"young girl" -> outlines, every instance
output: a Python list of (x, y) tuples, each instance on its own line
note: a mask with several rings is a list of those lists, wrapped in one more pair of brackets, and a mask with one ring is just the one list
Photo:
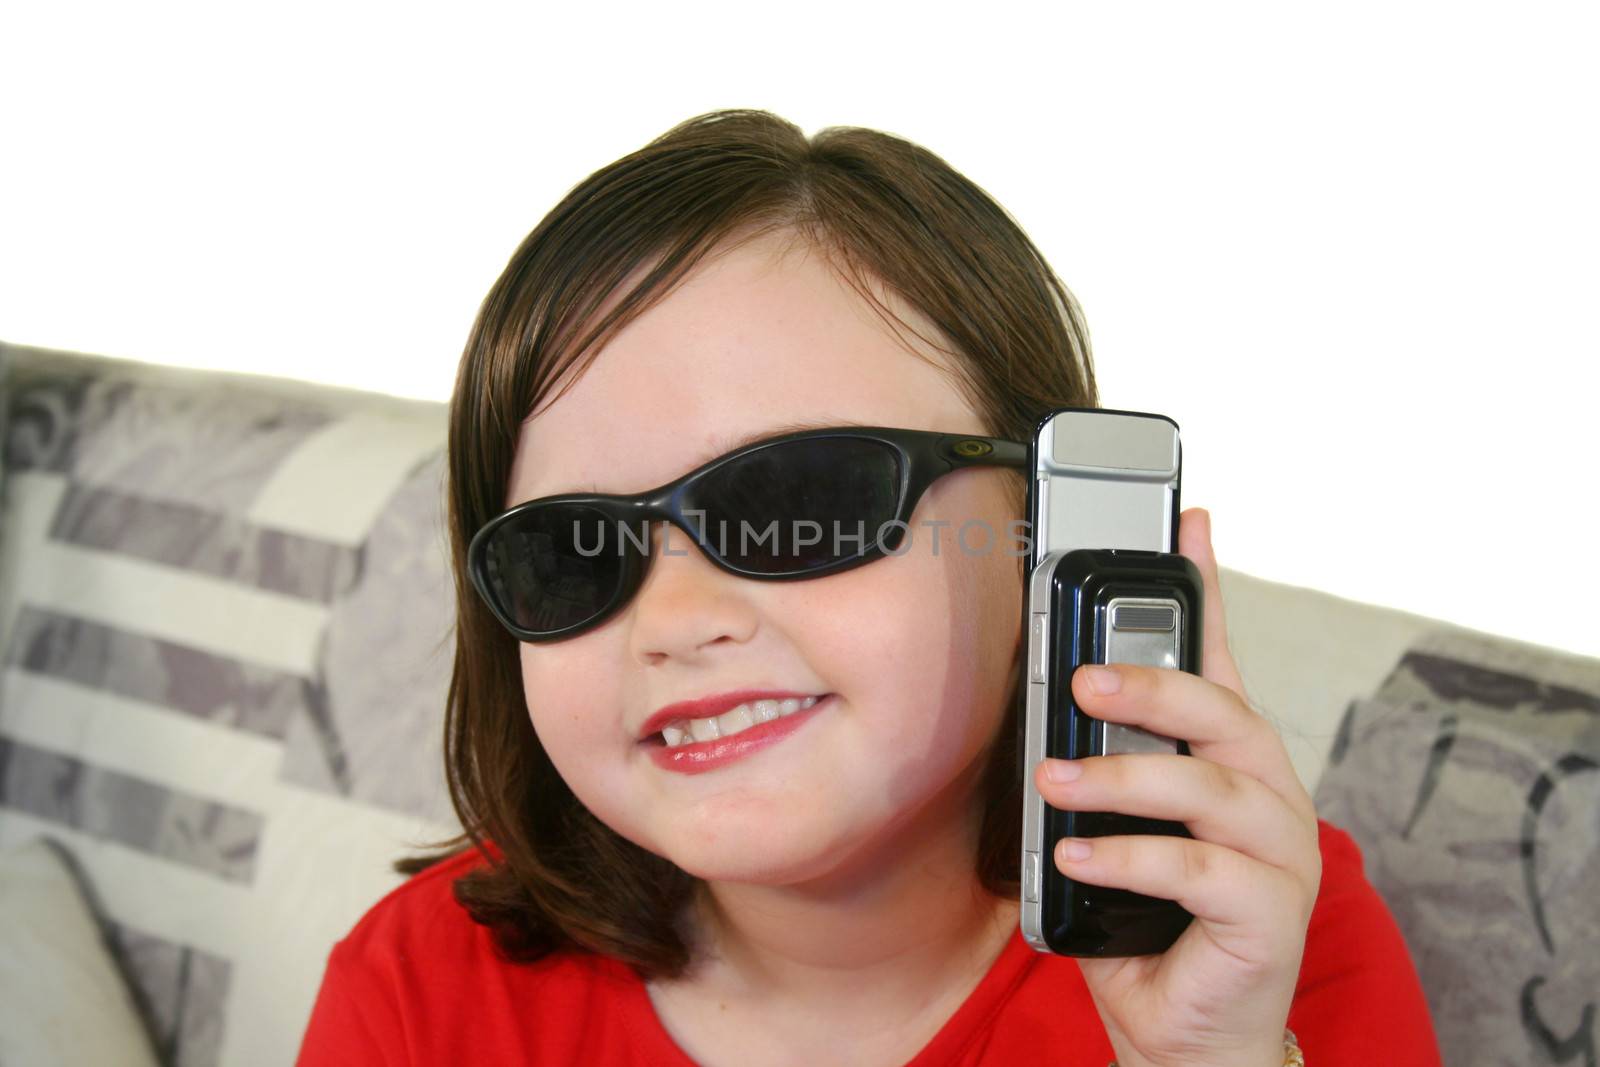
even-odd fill
[[(334, 948), (301, 1050), (301, 1064), (860, 1065), (1254, 1065), (1313, 1064), (1438, 1063), (1427, 1007), (1396, 924), (1364, 876), (1354, 841), (1318, 818), (1275, 730), (1249, 704), (1229, 652), (1206, 511), (1182, 512), (1178, 547), (1205, 576), (1204, 674), (1121, 666), (1102, 683), (1079, 671), (1072, 692), (1091, 714), (1189, 740), (1193, 755), (1126, 754), (1024, 767), (1050, 805), (1183, 820), (1194, 837), (1100, 837), (1081, 856), (1062, 844), (1053, 859), (1072, 878), (1176, 900), (1196, 918), (1165, 954), (1099, 960), (1036, 953), (1018, 932), (1021, 785), (1016, 744), (1025, 558), (1013, 538), (1027, 491), (1015, 448), (1051, 408), (1097, 405), (1087, 332), (1076, 303), (1017, 225), (983, 192), (925, 149), (873, 130), (831, 127), (812, 138), (766, 111), (721, 111), (694, 118), (580, 183), (527, 237), (483, 303), (461, 363), (449, 413), (449, 518), (459, 609), (446, 727), (446, 773), (464, 833), (447, 856), (400, 861), (411, 879), (376, 904)], [(934, 462), (961, 438), (983, 439), (972, 459)]]

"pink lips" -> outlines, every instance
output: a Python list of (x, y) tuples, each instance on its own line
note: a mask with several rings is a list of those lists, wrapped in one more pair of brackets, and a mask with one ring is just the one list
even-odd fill
[(711, 770), (782, 741), (804, 725), (818, 712), (832, 703), (833, 695), (829, 694), (810, 707), (767, 722), (758, 724), (729, 737), (668, 747), (659, 736), (646, 743), (651, 759), (661, 768), (679, 773), (696, 774)]
[(802, 700), (817, 694), (800, 692), (741, 689), (699, 699), (682, 701), (661, 708), (647, 718), (639, 729), (637, 736), (642, 741), (647, 741), (669, 724), (687, 719), (715, 717), (741, 704), (764, 700), (781, 701), (787, 699)]

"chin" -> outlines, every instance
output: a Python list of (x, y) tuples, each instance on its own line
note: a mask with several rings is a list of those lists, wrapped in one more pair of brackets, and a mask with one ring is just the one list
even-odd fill
[(714, 841), (704, 840), (668, 850), (665, 854), (684, 871), (705, 881), (774, 886), (789, 885), (825, 875), (837, 863), (838, 845), (776, 839), (769, 829), (757, 827), (749, 833), (720, 833)]

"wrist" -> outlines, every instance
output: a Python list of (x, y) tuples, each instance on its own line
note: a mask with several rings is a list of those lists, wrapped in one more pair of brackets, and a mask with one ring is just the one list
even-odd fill
[[(1290, 1028), (1284, 1027), (1279, 1038), (1250, 1048), (1233, 1051), (1215, 1061), (1219, 1067), (1242, 1067), (1247, 1064), (1262, 1067), (1305, 1067), (1305, 1061), (1296, 1036)], [(1145, 1058), (1136, 1051), (1119, 1047), (1119, 1043), (1113, 1037), (1113, 1047), (1117, 1057), (1106, 1067), (1164, 1067), (1163, 1064)], [(1184, 1067), (1201, 1067), (1214, 1061), (1188, 1061)]]

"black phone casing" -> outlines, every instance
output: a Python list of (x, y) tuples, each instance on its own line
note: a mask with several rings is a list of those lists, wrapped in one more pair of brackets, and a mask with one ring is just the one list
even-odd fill
[[(1109, 631), (1108, 608), (1117, 597), (1173, 601), (1177, 605), (1176, 668), (1199, 674), (1201, 661), (1203, 586), (1197, 567), (1183, 555), (1142, 550), (1078, 549), (1059, 556), (1049, 582), (1050, 626), (1045, 652), (1049, 699), (1046, 717), (1045, 756), (1067, 760), (1104, 754), (1095, 727), (1099, 722), (1075, 705), (1070, 685), (1074, 673), (1080, 665), (1105, 662)], [(1117, 957), (1159, 953), (1171, 946), (1193, 917), (1174, 901), (1116, 888), (1077, 882), (1061, 872), (1054, 862), (1053, 851), (1045, 854), (1040, 880), (1041, 933), (1052, 951), (1062, 955)], [(1110, 812), (1063, 811), (1044, 804), (1044, 841), (1052, 847), (1062, 836), (1093, 837), (1124, 834), (1162, 834), (1193, 837), (1183, 823)], [(1178, 754), (1189, 755), (1188, 743), (1176, 738)]]

